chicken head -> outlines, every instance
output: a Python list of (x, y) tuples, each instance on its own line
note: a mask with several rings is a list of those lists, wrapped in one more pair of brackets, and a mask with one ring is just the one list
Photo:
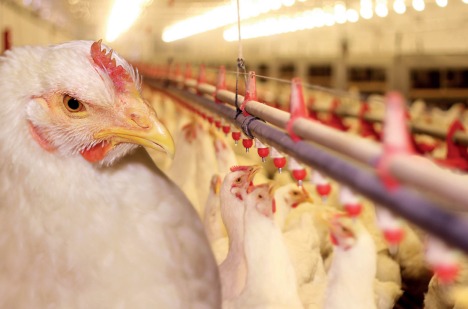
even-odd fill
[[(42, 62), (43, 68), (40, 78), (36, 82), (41, 85), (40, 89), (31, 96), (26, 109), (27, 124), (32, 137), (44, 150), (66, 156), (80, 155), (88, 161), (109, 164), (122, 157), (138, 145), (164, 151), (172, 155), (174, 151), (174, 145), (171, 135), (157, 117), (155, 111), (141, 96), (139, 75), (127, 62), (111, 51), (97, 42), (78, 41), (59, 45), (43, 56)], [(63, 58), (68, 58), (65, 65)]]

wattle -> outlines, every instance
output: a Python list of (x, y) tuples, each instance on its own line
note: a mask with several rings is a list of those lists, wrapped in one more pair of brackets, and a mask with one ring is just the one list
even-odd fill
[(97, 162), (103, 159), (107, 153), (112, 147), (113, 146), (109, 143), (105, 142), (101, 142), (88, 149), (84, 150), (80, 152), (83, 157), (84, 158), (88, 161), (92, 163)]

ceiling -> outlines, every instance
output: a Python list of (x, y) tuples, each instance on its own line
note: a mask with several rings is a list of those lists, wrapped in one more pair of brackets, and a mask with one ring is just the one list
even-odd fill
[[(406, 54), (468, 54), (468, 41), (466, 35), (468, 28), (468, 5), (459, 0), (450, 0), (447, 7), (441, 8), (432, 0), (426, 0), (426, 9), (422, 12), (418, 12), (411, 8), (410, 0), (405, 0), (408, 7), (406, 14), (400, 15), (393, 12), (390, 0), (389, 13), (386, 18), (374, 17), (369, 20), (360, 20), (356, 23), (349, 23), (248, 40), (243, 40), (244, 56), (251, 59), (274, 59), (293, 58), (300, 59), (313, 57), (319, 59), (340, 55), (345, 41), (350, 56), (359, 59), (364, 55), (369, 56), (367, 60), (391, 55)], [(165, 61), (169, 57), (193, 61), (220, 61), (237, 58), (237, 43), (223, 41), (223, 29), (217, 29), (172, 43), (163, 43), (161, 36), (164, 28), (188, 17), (198, 15), (223, 4), (228, 4), (232, 1), (200, 0), (152, 0), (132, 27), (111, 45), (117, 50), (129, 57), (139, 60)], [(107, 19), (114, 0), (12, 0), (18, 5), (23, 6), (71, 33), (75, 39), (95, 39), (104, 37)], [(333, 4), (337, 1), (321, 0), (306, 0), (302, 2), (297, 2), (293, 7), (281, 9), (269, 15), (276, 16), (293, 13)], [(346, 1), (348, 7), (359, 7), (359, 0)], [(261, 17), (257, 17), (241, 22), (247, 24)]]

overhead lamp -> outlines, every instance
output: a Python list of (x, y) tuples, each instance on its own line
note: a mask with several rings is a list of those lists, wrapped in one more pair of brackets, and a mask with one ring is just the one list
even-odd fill
[(348, 22), (353, 23), (357, 22), (359, 20), (359, 16), (358, 12), (354, 9), (348, 9), (346, 12), (346, 17)]
[(152, 1), (150, 0), (115, 0), (114, 4), (111, 11), (108, 21), (106, 35), (106, 41), (111, 42), (115, 40), (121, 34), (130, 28), (137, 19), (141, 13), (145, 6), (149, 5)]
[(393, 4), (393, 7), (394, 11), (398, 14), (404, 14), (406, 11), (406, 6), (404, 0), (395, 0)]
[(360, 9), (360, 14), (363, 19), (370, 19), (374, 16), (373, 15), (372, 7), (365, 7)]
[(376, 0), (376, 4), (375, 11), (376, 15), (382, 18), (386, 17), (388, 14), (387, 0)]
[[(165, 42), (171, 42), (225, 26), (236, 23), (237, 21), (237, 8), (233, 2), (213, 9), (205, 13), (186, 19), (164, 29), (162, 36), (162, 40)], [(295, 0), (242, 0), (240, 8), (240, 19), (243, 20), (273, 11), (279, 9), (283, 6), (292, 6), (295, 4)]]
[(361, 0), (360, 3), (360, 14), (362, 18), (367, 19), (371, 19), (373, 15), (373, 5), (372, 0)]
[(325, 26), (325, 13), (323, 9), (319, 8), (314, 8), (311, 13), (313, 17), (312, 17), (314, 21), (315, 27), (319, 28)]
[(440, 7), (446, 7), (448, 4), (448, 0), (436, 0), (436, 4)]
[(281, 0), (271, 0), (270, 3), (270, 10), (277, 10), (281, 8), (282, 4), (281, 5)]
[(163, 32), (162, 39), (165, 42), (170, 42), (195, 35), (233, 23), (237, 20), (237, 14), (235, 8), (230, 5), (224, 5), (202, 14), (185, 20), (165, 29)]
[(388, 14), (388, 10), (386, 2), (378, 2), (375, 9), (375, 12), (377, 16), (382, 17), (382, 18), (387, 16)]
[(295, 4), (295, 0), (282, 0), (282, 5), (286, 7), (290, 7), (294, 5)]
[(412, 3), (412, 5), (415, 10), (420, 12), (424, 10), (425, 9), (425, 5), (424, 0), (413, 0)]
[(324, 21), (325, 19), (325, 25), (327, 26), (331, 26), (335, 25), (335, 19), (334, 15), (330, 12), (326, 12), (325, 10)]
[[(317, 18), (319, 19), (311, 18), (314, 16), (319, 17), (319, 11), (315, 11), (309, 10), (293, 16), (287, 16), (273, 17), (249, 24), (243, 24), (241, 27), (242, 39), (249, 39), (274, 35), (291, 32), (295, 32), (301, 30), (313, 28), (317, 26), (317, 21), (325, 23), (323, 19)], [(223, 36), (226, 41), (234, 41), (238, 39), (238, 30), (237, 26), (233, 26), (224, 31)]]
[(345, 5), (342, 3), (339, 2), (335, 4), (334, 9), (334, 18), (336, 22), (336, 23), (341, 24), (345, 23), (347, 20), (347, 18), (346, 13), (347, 13)]

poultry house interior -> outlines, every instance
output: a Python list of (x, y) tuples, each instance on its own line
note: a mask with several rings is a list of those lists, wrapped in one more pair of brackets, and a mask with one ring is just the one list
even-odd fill
[(2, 38), (0, 61), (0, 225), (0, 308), (73, 308), (386, 309), (468, 309), (468, 148), (468, 41), (467, 0), (54, 0), (0, 0), (0, 27)]

